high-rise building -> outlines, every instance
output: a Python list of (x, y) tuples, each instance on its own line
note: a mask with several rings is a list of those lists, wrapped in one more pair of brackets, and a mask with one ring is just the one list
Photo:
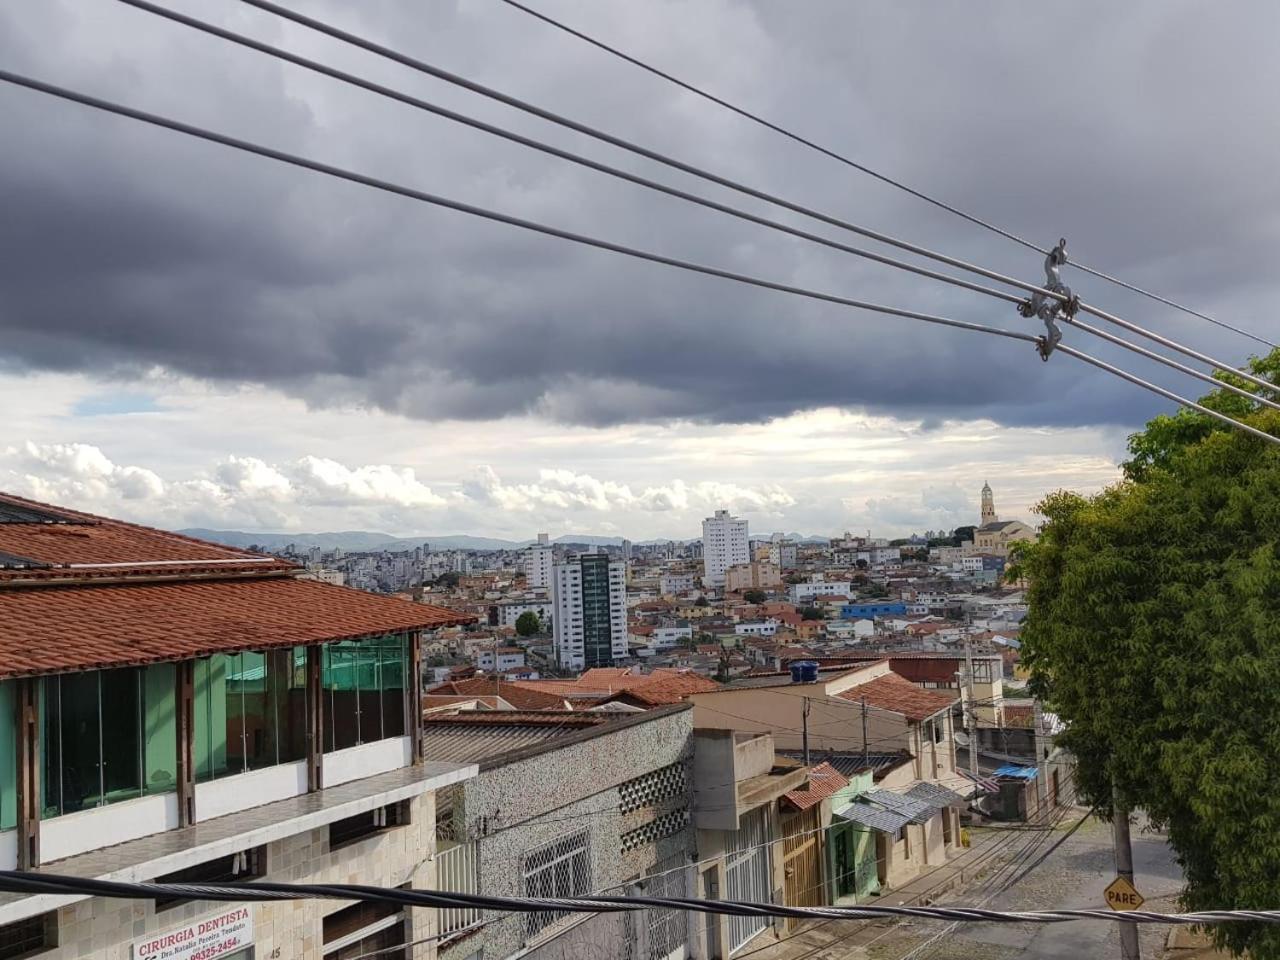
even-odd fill
[(565, 563), (555, 565), (553, 578), (554, 632), (557, 660), (561, 667), (573, 669), (611, 665), (615, 659), (622, 659), (628, 654), (626, 608), (625, 561), (611, 559), (603, 552), (579, 554)]
[(525, 565), (526, 583), (529, 588), (551, 589), (552, 582), (554, 547), (550, 544), (548, 533), (538, 533), (537, 542), (528, 548), (525, 555)]
[(985, 482), (981, 491), (981, 525), (997, 522), (998, 518), (995, 511), (994, 504), (993, 493), (988, 483)]
[(750, 563), (748, 529), (748, 522), (744, 519), (731, 517), (728, 510), (717, 510), (712, 518), (703, 519), (703, 540), (704, 582), (707, 586), (720, 587), (724, 585), (726, 571), (731, 566)]

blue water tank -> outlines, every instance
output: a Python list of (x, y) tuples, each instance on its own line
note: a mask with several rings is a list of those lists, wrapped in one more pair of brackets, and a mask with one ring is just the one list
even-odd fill
[(793, 683), (816, 683), (818, 679), (818, 662), (809, 660), (790, 662), (791, 679)]

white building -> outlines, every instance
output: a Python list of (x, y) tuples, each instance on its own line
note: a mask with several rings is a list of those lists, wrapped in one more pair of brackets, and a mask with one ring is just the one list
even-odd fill
[(628, 639), (626, 609), (626, 561), (610, 561), (605, 553), (583, 553), (565, 563), (555, 565), (553, 574), (554, 636), (557, 659), (561, 667), (573, 669), (611, 665), (614, 660), (628, 656)]
[(667, 573), (661, 575), (659, 579), (659, 590), (662, 595), (677, 595), (694, 590), (696, 586), (696, 576), (692, 573)]
[(734, 627), (735, 635), (746, 636), (761, 636), (768, 637), (776, 635), (778, 622), (771, 619), (766, 621), (737, 623)]
[(519, 617), (526, 612), (536, 613), (542, 621), (544, 629), (553, 623), (553, 614), (554, 604), (549, 600), (513, 600), (496, 603), (498, 626), (514, 628)]
[(538, 533), (537, 542), (527, 549), (525, 555), (525, 565), (526, 583), (528, 587), (550, 589), (552, 581), (554, 548), (549, 541), (548, 533)]
[(851, 596), (851, 581), (816, 581), (804, 583), (793, 584), (790, 589), (792, 601), (797, 604), (803, 604), (818, 597), (837, 596)]
[(656, 649), (670, 649), (687, 644), (693, 638), (692, 626), (686, 625), (662, 626), (655, 627), (650, 638), (650, 646)]
[(496, 651), (496, 657), (493, 647), (479, 649), (476, 653), (475, 658), (476, 666), (481, 670), (488, 672), (502, 672), (521, 669), (526, 666), (525, 652), (521, 649), (516, 647), (499, 647)]
[(794, 542), (787, 540), (780, 534), (774, 534), (769, 544), (769, 561), (782, 569), (790, 569), (796, 566), (798, 557), (797, 546)]
[(724, 585), (725, 573), (729, 567), (750, 562), (748, 523), (745, 519), (731, 517), (728, 510), (716, 510), (714, 517), (703, 520), (703, 544), (704, 582), (707, 586), (720, 587)]

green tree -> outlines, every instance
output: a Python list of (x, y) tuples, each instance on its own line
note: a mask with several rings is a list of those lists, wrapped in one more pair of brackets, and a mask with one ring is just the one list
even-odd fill
[(754, 604), (760, 604), (765, 602), (767, 597), (764, 591), (756, 589), (751, 589), (744, 592), (743, 597), (746, 602)]
[(434, 586), (441, 588), (448, 589), (456, 588), (462, 576), (456, 572), (451, 571), (442, 574), (434, 580)]
[(526, 611), (518, 616), (515, 623), (515, 628), (518, 635), (522, 637), (527, 637), (535, 635), (542, 632), (543, 627), (541, 619), (537, 613), (533, 611)]
[(954, 546), (961, 546), (964, 542), (973, 540), (976, 527), (972, 525), (956, 527), (952, 534), (949, 545)]
[[(1166, 829), (1188, 880), (1182, 901), (1186, 908), (1274, 908), (1280, 898), (1280, 730), (1280, 503), (1280, 449), (1191, 410), (1157, 417), (1130, 440), (1124, 480), (1092, 498), (1058, 491), (1037, 507), (1047, 521), (1036, 544), (1018, 544), (1008, 577), (1027, 577), (1029, 611), (1022, 633), (1022, 661), (1030, 670), (1032, 688), (1068, 725), (1058, 741), (1078, 759), (1077, 784), (1085, 800), (1110, 811), (1112, 790)], [(1218, 943), (1259, 960), (1280, 959), (1280, 930), (1267, 925), (1234, 923), (1211, 928)], [(1280, 415), (1223, 390), (1202, 401), (1272, 434), (1280, 434)], [(1280, 351), (1252, 364), (1253, 371), (1276, 380)]]
[(824, 611), (817, 607), (807, 606), (800, 608), (799, 612), (803, 620), (825, 620), (826, 618)]

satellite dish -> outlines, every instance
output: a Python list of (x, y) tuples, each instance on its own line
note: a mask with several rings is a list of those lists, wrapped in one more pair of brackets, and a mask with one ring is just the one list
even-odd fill
[(957, 745), (966, 748), (970, 745), (970, 739), (967, 733), (961, 732), (956, 732), (954, 735), (954, 739)]

